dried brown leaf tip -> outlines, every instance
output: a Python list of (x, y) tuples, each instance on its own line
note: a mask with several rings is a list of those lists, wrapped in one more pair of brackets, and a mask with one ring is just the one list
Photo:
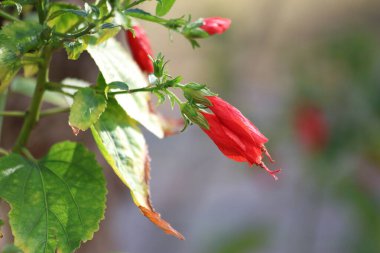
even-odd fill
[(76, 137), (79, 133), (80, 131), (80, 129), (73, 126), (71, 126), (73, 132)]
[(139, 206), (139, 208), (144, 215), (146, 217), (152, 222), (166, 233), (175, 237), (181, 240), (185, 240), (185, 237), (180, 233), (173, 228), (169, 223), (162, 219), (160, 214), (151, 210), (148, 209), (142, 206)]

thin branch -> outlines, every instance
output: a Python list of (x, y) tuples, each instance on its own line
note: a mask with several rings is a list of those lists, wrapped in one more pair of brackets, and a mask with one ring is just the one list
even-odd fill
[(20, 21), (19, 19), (1, 10), (0, 11), (0, 16), (6, 19), (17, 22)]
[(23, 117), (25, 116), (25, 112), (23, 111), (1, 111), (0, 114), (0, 116), (13, 117)]
[(55, 108), (53, 108), (45, 110), (40, 113), (40, 116), (43, 117), (50, 116), (56, 114), (69, 112), (70, 110), (70, 108), (68, 107), (63, 108), (59, 107)]

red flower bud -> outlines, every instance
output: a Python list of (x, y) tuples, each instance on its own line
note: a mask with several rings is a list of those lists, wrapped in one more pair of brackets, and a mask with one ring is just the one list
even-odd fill
[(203, 25), (199, 27), (209, 34), (209, 35), (220, 34), (224, 33), (230, 27), (231, 21), (230, 19), (218, 17), (211, 17), (209, 18), (204, 18), (203, 21)]
[(297, 133), (301, 143), (310, 151), (314, 152), (323, 149), (326, 145), (328, 138), (328, 125), (323, 113), (319, 108), (312, 106), (308, 106), (299, 109), (296, 114), (295, 125)]
[(136, 61), (142, 71), (144, 71), (149, 74), (154, 72), (154, 70), (153, 63), (149, 57), (153, 55), (152, 49), (151, 48), (150, 43), (145, 32), (142, 27), (136, 25), (134, 26), (133, 27), (134, 33), (131, 32), (133, 31), (127, 30), (126, 33), (126, 38), (130, 47), (134, 60)]
[(261, 167), (271, 174), (277, 180), (276, 174), (281, 170), (270, 171), (262, 161), (262, 152), (269, 158), (271, 162), (274, 162), (270, 156), (264, 145), (268, 140), (258, 129), (253, 123), (248, 120), (239, 110), (217, 96), (207, 96), (207, 97), (213, 105), (208, 108), (214, 113), (201, 112), (206, 119), (209, 125), (209, 130), (202, 128), (202, 129), (213, 141), (224, 155), (235, 161), (242, 162), (248, 162), (251, 166), (255, 164)]

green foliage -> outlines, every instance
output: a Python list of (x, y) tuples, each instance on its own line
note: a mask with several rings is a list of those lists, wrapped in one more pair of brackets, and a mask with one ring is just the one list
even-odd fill
[(80, 56), (82, 52), (86, 50), (87, 46), (87, 44), (82, 42), (81, 40), (76, 40), (74, 41), (64, 42), (64, 46), (68, 55), (68, 59), (73, 60), (77, 60)]
[(85, 131), (95, 123), (99, 118), (106, 108), (107, 104), (106, 100), (103, 94), (96, 94), (95, 90), (88, 88), (82, 88), (76, 93), (74, 97), (74, 101), (71, 107), (69, 123), (76, 133), (80, 130)]
[[(109, 39), (106, 43), (95, 46), (89, 46), (87, 50), (95, 61), (104, 77), (106, 83), (118, 82), (119, 81), (126, 83), (129, 87), (131, 89), (139, 88), (147, 86), (147, 82), (141, 71), (131, 57), (117, 41), (113, 39)], [(158, 137), (163, 137), (164, 133), (158, 118), (155, 114), (151, 112), (149, 104), (149, 93), (137, 93), (135, 94), (119, 94), (114, 97), (127, 113), (130, 117), (134, 119), (144, 126)]]
[(22, 11), (22, 5), (20, 3), (13, 1), (2, 1), (4, 2), (0, 2), (0, 7), (2, 6), (6, 7), (11, 6), (15, 6), (17, 10), (18, 15), (20, 15)]
[[(4, 116), (24, 117), (24, 123), (11, 151), (0, 148), (0, 181), (0, 197), (11, 205), (9, 220), (15, 240), (14, 245), (3, 248), (5, 253), (55, 253), (70, 253), (79, 247), (81, 242), (91, 239), (104, 215), (106, 190), (103, 174), (93, 155), (80, 144), (65, 142), (54, 145), (43, 159), (37, 161), (26, 148), (32, 130), (42, 117), (70, 111), (68, 122), (76, 134), (90, 128), (101, 153), (123, 183), (130, 189), (134, 202), (145, 216), (165, 232), (181, 239), (185, 238), (178, 232), (155, 211), (151, 203), (149, 190), (150, 162), (147, 146), (139, 124), (145, 127), (159, 138), (176, 133), (180, 122), (171, 123), (155, 111), (151, 103), (151, 94), (157, 95), (159, 104), (169, 97), (172, 107), (179, 104), (180, 108), (187, 104), (193, 111), (189, 114), (197, 116), (207, 101), (200, 104), (205, 87), (193, 87), (185, 94), (185, 98), (192, 101), (182, 102), (170, 89), (184, 89), (179, 76), (173, 78), (165, 70), (166, 61), (162, 55), (152, 60), (154, 71), (148, 78), (125, 48), (113, 38), (123, 29), (131, 30), (137, 19), (153, 22), (182, 34), (195, 45), (199, 44), (194, 40), (203, 36), (193, 33), (200, 25), (185, 16), (173, 19), (162, 18), (174, 6), (175, 0), (157, 0), (156, 16), (137, 8), (144, 0), (102, 0), (75, 4), (45, 0), (7, 0), (0, 3), (1, 15), (5, 20), (0, 32), (0, 107), (1, 111), (0, 128)], [(84, 81), (68, 78), (60, 82), (49, 80), (49, 69), (54, 52), (64, 48), (70, 60), (77, 60), (86, 49), (94, 60), (100, 71), (97, 85), (92, 85)], [(5, 111), (8, 87), (12, 83), (9, 91), (30, 97), (30, 104), (25, 111)], [(23, 68), (24, 78), (15, 76)], [(45, 109), (44, 102), (57, 107)]]
[(4, 26), (0, 32), (0, 92), (7, 88), (9, 84), (21, 67), (21, 61), (22, 55), (30, 51), (38, 49), (41, 46), (42, 42), (40, 35), (42, 31), (42, 26), (37, 23), (31, 22), (15, 22), (8, 25)]
[(23, 253), (23, 251), (17, 247), (13, 245), (8, 245), (4, 246), (4, 247), (2, 251), (2, 253)]
[(148, 199), (149, 192), (146, 177), (146, 164), (149, 160), (148, 156), (147, 147), (144, 137), (137, 125), (137, 122), (129, 117), (114, 99), (109, 99), (107, 108), (91, 129), (96, 142), (101, 152), (106, 160), (113, 169), (115, 173), (121, 180), (125, 184), (129, 187), (136, 205), (145, 207), (149, 206)]
[(174, 4), (175, 2), (175, 0), (157, 0), (156, 13), (159, 16), (163, 16), (167, 14), (170, 10)]
[(83, 20), (82, 16), (76, 14), (75, 11), (79, 11), (79, 8), (75, 5), (70, 4), (63, 2), (55, 2), (57, 3), (52, 3), (48, 14), (48, 23), (47, 21), (48, 26), (52, 28), (55, 31), (61, 33), (72, 31), (75, 26), (82, 20)]
[(95, 160), (95, 156), (78, 143), (64, 142), (53, 146), (45, 157), (39, 161), (28, 160), (17, 154), (11, 154), (0, 159), (0, 196), (10, 204), (11, 210), (9, 215), (10, 223), (15, 239), (15, 245), (27, 252), (37, 253), (42, 252), (56, 252), (69, 253), (79, 247), (81, 241), (86, 241), (92, 238), (94, 233), (99, 227), (99, 221), (104, 217), (106, 191), (105, 186), (105, 180), (100, 167)]

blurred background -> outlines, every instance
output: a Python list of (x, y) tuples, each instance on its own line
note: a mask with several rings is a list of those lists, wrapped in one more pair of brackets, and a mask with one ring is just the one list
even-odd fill
[[(380, 253), (380, 4), (378, 0), (344, 0), (340, 1), (314, 0), (242, 0), (228, 1), (214, 0), (192, 1), (178, 0), (168, 17), (176, 17), (191, 13), (194, 18), (200, 17), (223, 16), (233, 20), (230, 31), (201, 42), (202, 48), (194, 51), (186, 40), (156, 25), (144, 23), (155, 53), (162, 52), (169, 61), (169, 70), (172, 75), (182, 75), (185, 81), (194, 81), (207, 84), (222, 97), (237, 107), (258, 126), (269, 139), (267, 147), (277, 162), (271, 168), (283, 168), (277, 183), (261, 169), (233, 162), (224, 157), (209, 139), (195, 126), (188, 129), (185, 133), (161, 140), (146, 132), (152, 160), (152, 177), (151, 184), (152, 200), (158, 212), (186, 237), (186, 241), (179, 241), (163, 233), (142, 216), (132, 202), (129, 193), (100, 156), (98, 160), (104, 165), (108, 181), (108, 205), (105, 218), (93, 240), (83, 245), (78, 252), (83, 253), (316, 253), (358, 252), (363, 253)], [(81, 133), (77, 138), (72, 135), (65, 115), (42, 120), (29, 143), (35, 156), (42, 156), (55, 141), (68, 139), (84, 142), (93, 150), (97, 150), (90, 133)], [(63, 51), (54, 58), (51, 78), (57, 82), (68, 76), (94, 81), (97, 75), (97, 68), (88, 55), (82, 55), (80, 62), (68, 61)], [(22, 123), (20, 119), (6, 119), (1, 146), (10, 148)], [(29, 99), (13, 93), (7, 104), (15, 110), (26, 108)], [(9, 228), (5, 228), (1, 245), (10, 241)], [(2, 202), (0, 211), (1, 218), (5, 218), (8, 207)], [(146, 5), (147, 10), (154, 10), (152, 1)], [(170, 113), (166, 107), (161, 106), (163, 113)]]

